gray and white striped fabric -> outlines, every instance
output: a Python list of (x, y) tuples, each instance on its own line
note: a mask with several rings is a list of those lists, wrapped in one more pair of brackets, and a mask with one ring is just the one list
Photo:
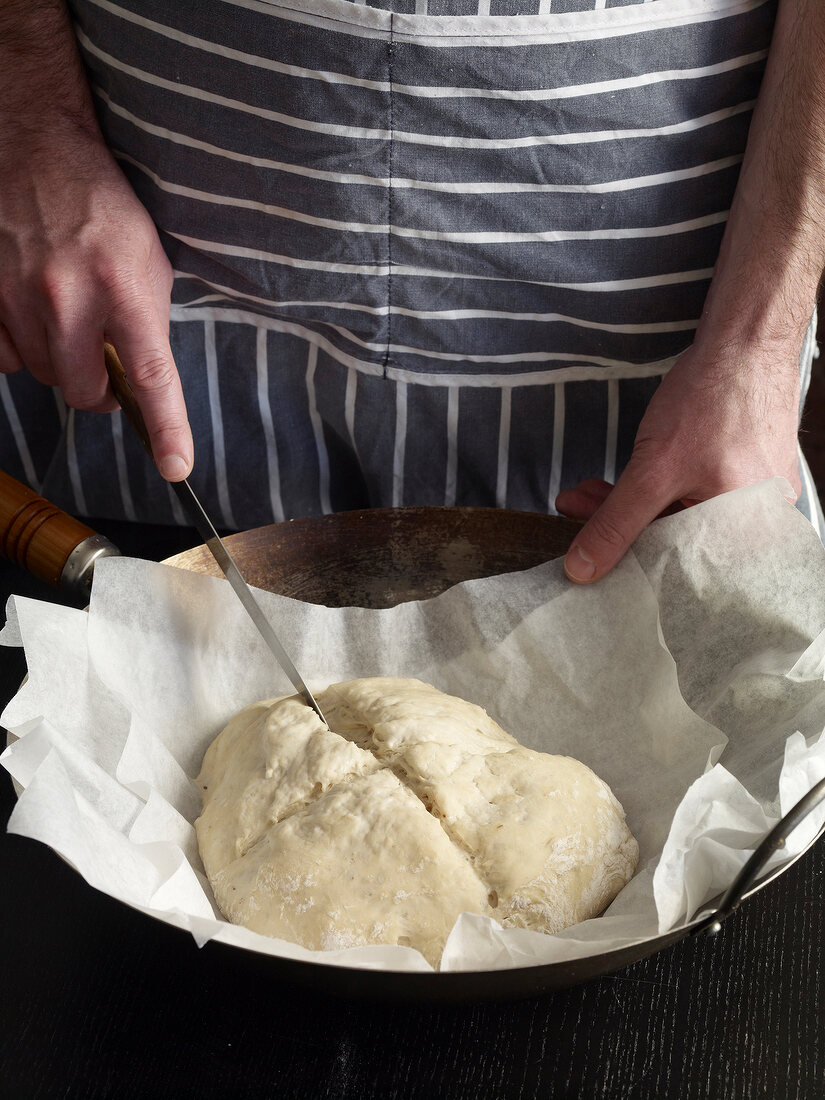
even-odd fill
[[(724, 227), (767, 54), (775, 11), (773, 0), (386, 0), (374, 5), (346, 0), (73, 0), (72, 7), (104, 134), (157, 225), (175, 270), (171, 336), (196, 438), (195, 487), (219, 522), (231, 529), (356, 506), (476, 504), (552, 512), (557, 491), (591, 475), (614, 480), (629, 456), (637, 425), (651, 394), (695, 331)], [(73, 412), (23, 374), (0, 380), (0, 463), (78, 513), (181, 522), (175, 502), (119, 419)], [(804, 510), (814, 512), (815, 496), (805, 469)], [(800, 364), (806, 379), (814, 344), (810, 334)]]

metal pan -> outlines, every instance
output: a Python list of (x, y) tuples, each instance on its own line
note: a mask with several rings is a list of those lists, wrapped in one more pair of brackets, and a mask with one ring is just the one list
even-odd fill
[[(337, 606), (387, 607), (406, 600), (432, 597), (463, 580), (529, 568), (563, 554), (580, 525), (558, 517), (482, 508), (404, 508), (350, 512), (296, 520), (228, 536), (228, 545), (245, 577), (252, 585), (308, 602)], [(213, 942), (204, 949), (223, 957), (227, 965), (271, 968), (273, 977), (295, 981), (330, 993), (374, 999), (401, 998), (451, 1001), (528, 996), (573, 985), (620, 969), (696, 933), (718, 931), (721, 923), (741, 902), (781, 873), (762, 874), (766, 862), (796, 824), (825, 797), (824, 780), (785, 817), (757, 850), (729, 891), (708, 907), (712, 913), (686, 927), (622, 949), (572, 961), (508, 970), (444, 973), (374, 971), (280, 959)], [(14, 483), (14, 502), (9, 504), (9, 478), (0, 474), (0, 551), (32, 570), (42, 557), (49, 560), (53, 580), (60, 577), (53, 550), (47, 554), (41, 545), (50, 524), (60, 528), (60, 550), (75, 560), (66, 582), (82, 589), (90, 572), (83, 557), (111, 551), (80, 524), (67, 536), (67, 525), (77, 523), (56, 511), (32, 533), (29, 515), (43, 515), (37, 497)], [(168, 559), (165, 564), (216, 575), (220, 572), (206, 547), (197, 547)]]

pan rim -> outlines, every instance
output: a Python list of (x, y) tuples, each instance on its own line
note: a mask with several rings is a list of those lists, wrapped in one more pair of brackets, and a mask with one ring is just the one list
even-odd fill
[[(653, 937), (640, 939), (611, 950), (567, 960), (513, 967), (465, 970), (437, 970), (415, 971), (353, 966), (316, 960), (305, 960), (273, 955), (250, 946), (227, 943), (213, 936), (207, 943), (217, 943), (223, 948), (241, 948), (246, 957), (263, 957), (296, 971), (336, 973), (338, 980), (373, 982), (385, 981), (402, 985), (420, 986), (493, 979), (504, 974), (544, 975), (547, 981), (537, 980), (536, 991), (578, 984), (590, 977), (601, 976), (652, 955), (707, 928), (708, 917), (716, 911), (725, 891), (721, 891), (708, 901), (691, 921)], [(298, 517), (281, 524), (267, 524), (225, 536), (230, 542), (238, 537), (290, 526), (333, 524), (337, 517), (346, 516), (349, 523), (366, 516), (388, 520), (403, 514), (410, 518), (414, 515), (439, 513), (446, 519), (448, 514), (458, 522), (468, 516), (482, 520), (487, 515), (508, 515), (533, 522), (548, 521), (548, 526), (557, 525), (560, 518), (573, 530), (581, 526), (581, 522), (544, 513), (486, 507), (453, 507), (428, 505), (404, 508), (356, 509), (319, 516)], [(806, 845), (791, 858), (758, 878), (742, 895), (742, 903), (773, 882), (798, 862), (825, 834), (825, 823)], [(175, 921), (173, 913), (146, 910), (129, 902), (122, 902), (132, 909), (191, 935), (188, 930)], [(208, 549), (200, 544), (163, 560), (160, 564), (202, 572), (185, 562), (188, 556)], [(569, 979), (560, 983), (549, 980), (551, 975), (569, 974)], [(10, 731), (5, 730), (7, 747), (19, 739)], [(23, 788), (12, 778), (15, 795), (19, 798)], [(589, 967), (591, 974), (574, 976), (570, 973)], [(80, 874), (67, 858), (57, 853), (66, 864)], [(231, 922), (221, 921), (231, 928)], [(24, 677), (21, 688), (29, 677)]]

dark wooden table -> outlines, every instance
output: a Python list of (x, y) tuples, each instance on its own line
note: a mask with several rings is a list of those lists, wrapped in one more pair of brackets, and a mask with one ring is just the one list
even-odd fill
[[(96, 892), (42, 845), (3, 833), (0, 838), (1, 951), (0, 1095), (4, 1098), (185, 1098), (189, 1097), (368, 1098), (372, 1097), (517, 1098), (595, 1097), (825, 1099), (825, 841), (733, 915), (715, 939), (694, 938), (610, 977), (529, 1000), (456, 1005), (362, 1003), (339, 1000), (286, 983), (265, 965), (209, 944), (200, 952), (188, 935), (144, 916)], [(161, 559), (196, 543), (193, 533), (101, 522), (96, 525), (127, 553)], [(0, 649), (0, 704), (5, 705), (25, 672), (21, 654)], [(0, 590), (52, 599), (50, 591), (0, 560)], [(2, 771), (0, 791), (4, 824), (15, 802), (10, 778)]]

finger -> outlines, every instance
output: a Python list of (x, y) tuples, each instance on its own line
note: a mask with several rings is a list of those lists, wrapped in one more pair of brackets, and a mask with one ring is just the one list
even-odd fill
[(601, 578), (615, 566), (642, 530), (664, 510), (678, 494), (671, 493), (666, 485), (654, 481), (646, 471), (632, 460), (614, 488), (574, 540), (565, 558), (564, 566), (567, 577), (577, 583), (591, 583)]
[(7, 318), (6, 326), (10, 339), (24, 366), (43, 385), (54, 386), (60, 384), (50, 359), (45, 327), (33, 317), (29, 318), (21, 313), (16, 313), (14, 318)]
[(193, 465), (193, 443), (180, 382), (167, 337), (151, 299), (140, 300), (111, 318), (106, 327), (106, 338), (116, 349), (123, 365), (128, 381), (142, 412), (151, 443), (153, 456), (160, 472), (167, 481), (181, 481), (188, 475)]
[(50, 360), (53, 365), (66, 404), (72, 408), (94, 412), (112, 412), (119, 407), (110, 388), (103, 357), (103, 331), (95, 325), (82, 327), (65, 329), (59, 333), (53, 332), (47, 334)]
[(573, 488), (561, 491), (556, 498), (555, 507), (560, 514), (582, 520), (589, 519), (613, 489), (613, 485), (601, 479), (585, 479)]
[(24, 366), (23, 361), (5, 325), (0, 322), (0, 373), (5, 374), (11, 374), (20, 371)]

